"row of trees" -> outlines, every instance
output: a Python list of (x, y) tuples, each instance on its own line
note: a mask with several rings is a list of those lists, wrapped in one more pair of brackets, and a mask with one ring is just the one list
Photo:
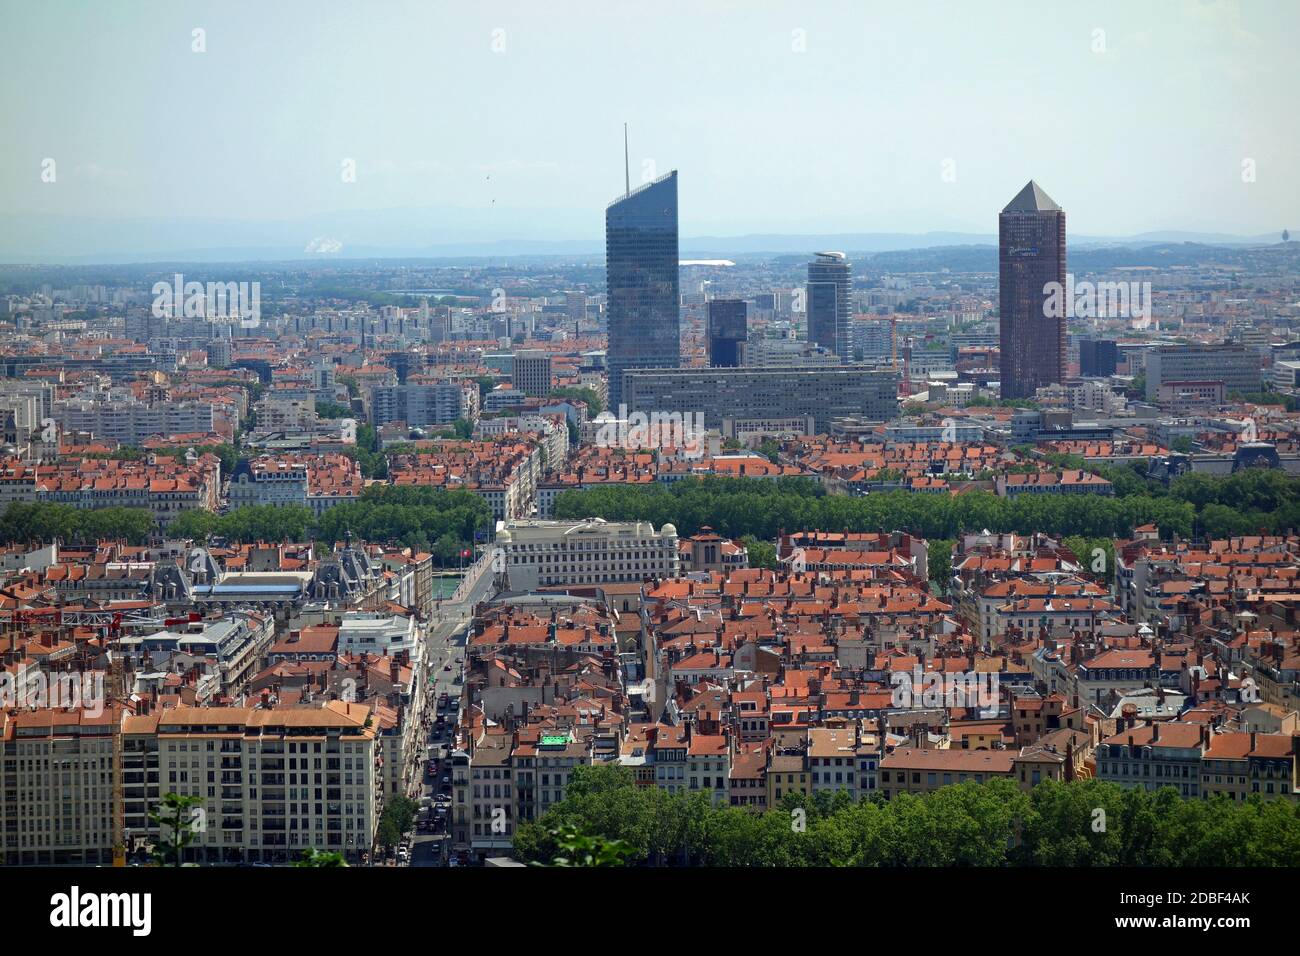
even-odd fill
[(242, 542), (316, 539), (327, 542), (341, 541), (348, 531), (367, 542), (394, 544), (432, 552), (439, 565), (457, 565), (461, 551), (472, 546), (476, 531), (486, 533), (492, 526), (491, 509), (481, 497), (468, 490), (376, 485), (368, 487), (356, 502), (334, 506), (317, 517), (304, 506), (253, 506), (234, 509), (223, 515), (197, 510), (184, 512), (170, 527), (171, 535), (205, 541), (217, 538)]
[(671, 522), (682, 535), (693, 535), (706, 524), (726, 536), (773, 540), (780, 530), (815, 529), (859, 531), (906, 530), (930, 538), (951, 539), (966, 531), (1035, 532), (1092, 537), (1124, 536), (1137, 526), (1153, 522), (1168, 533), (1191, 535), (1196, 510), (1190, 503), (1169, 497), (1040, 496), (1022, 496), (1011, 500), (980, 491), (953, 496), (894, 491), (858, 497), (828, 496), (810, 479), (781, 479), (774, 482), (710, 477), (648, 486), (612, 486), (565, 492), (556, 499), (555, 512), (560, 519), (599, 516), (611, 520), (649, 520), (658, 525)]
[(65, 543), (91, 543), (105, 539), (124, 539), (133, 544), (143, 544), (155, 527), (155, 518), (148, 510), (117, 507), (98, 509), (82, 509), (67, 504), (39, 502), (12, 502), (0, 515), (0, 543), (50, 542), (57, 539)]
[[(486, 535), (493, 525), (491, 509), (481, 497), (467, 490), (385, 486), (370, 486), (356, 502), (337, 506), (318, 516), (305, 506), (252, 506), (234, 509), (223, 515), (200, 509), (183, 511), (168, 528), (169, 536), (206, 542), (216, 538), (239, 542), (301, 540), (340, 541), (349, 530), (362, 540), (430, 551), (441, 566), (455, 566), (477, 537)], [(67, 504), (13, 502), (0, 513), (0, 543), (50, 542), (79, 543), (121, 538), (142, 545), (158, 525), (149, 510), (128, 508), (81, 509)]]
[(579, 833), (619, 843), (631, 864), (670, 866), (1214, 866), (1300, 866), (1300, 808), (1288, 801), (1183, 800), (1172, 788), (1151, 792), (1094, 780), (1064, 784), (1049, 780), (1026, 792), (1007, 779), (947, 786), (922, 796), (898, 795), (888, 801), (875, 798), (854, 803), (846, 793), (787, 796), (780, 806), (762, 814), (741, 807), (714, 806), (703, 792), (670, 794), (659, 788), (637, 786), (628, 767), (577, 767), (564, 799), (538, 821), (520, 825), (513, 846), (521, 860), (548, 865), (567, 853), (557, 834)]
[(669, 485), (601, 487), (564, 493), (556, 500), (556, 515), (563, 518), (599, 516), (612, 520), (646, 520), (673, 523), (681, 534), (693, 534), (706, 525), (728, 536), (772, 540), (780, 529), (906, 530), (931, 538), (950, 539), (968, 531), (1036, 532), (1098, 540), (1126, 536), (1137, 526), (1154, 522), (1167, 535), (1219, 537), (1300, 529), (1300, 480), (1277, 470), (1253, 469), (1228, 476), (1192, 474), (1176, 478), (1168, 488), (1125, 466), (1100, 470), (1115, 485), (1116, 495), (1027, 495), (1008, 500), (980, 490), (953, 496), (891, 491), (859, 497), (829, 495), (811, 479), (783, 478), (774, 482), (716, 478), (690, 479)]

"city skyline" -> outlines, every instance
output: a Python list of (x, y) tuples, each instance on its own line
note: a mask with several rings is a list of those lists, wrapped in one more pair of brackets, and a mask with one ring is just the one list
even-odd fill
[[(1300, 261), (1299, 126), (1290, 117), (1298, 0), (1090, 0), (1086, 5), (1009, 0), (661, 0), (657, 3), (406, 0), (0, 0), (5, 148), (0, 154), (0, 863), (22, 924), (179, 941), (192, 934), (195, 876), (220, 891), (270, 878), (296, 889), (259, 907), (271, 920), (380, 879), (386, 917), (512, 869), (536, 875), (590, 868), (607, 890), (627, 871), (791, 872), (798, 884), (851, 867), (897, 899), (943, 903), (957, 867), (1024, 881), (975, 923), (1059, 930), (1060, 915), (1029, 888), (1057, 881), (1079, 929), (1239, 929), (1285, 922), (1283, 868), (1300, 869)], [(338, 941), (367, 951), (404, 946), (412, 933), (351, 922)], [(506, 891), (493, 904), (537, 909), (533, 898)]]

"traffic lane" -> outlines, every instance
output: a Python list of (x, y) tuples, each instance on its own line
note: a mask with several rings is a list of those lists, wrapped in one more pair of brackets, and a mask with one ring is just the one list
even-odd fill
[(417, 833), (411, 852), (411, 866), (440, 866), (445, 865), (445, 856), (446, 834)]

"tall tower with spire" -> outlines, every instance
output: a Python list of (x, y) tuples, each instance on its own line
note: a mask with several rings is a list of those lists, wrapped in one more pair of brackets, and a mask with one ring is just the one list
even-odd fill
[(680, 364), (680, 314), (677, 173), (676, 169), (612, 201), (606, 208), (606, 249), (608, 344), (607, 355), (609, 406), (616, 414), (623, 399), (623, 372), (630, 368), (677, 368)]
[(1050, 283), (1059, 283), (1058, 289), (1063, 289), (1066, 281), (1066, 213), (1032, 180), (1004, 208), (999, 217), (999, 292), (1001, 396), (1005, 399), (1033, 398), (1038, 387), (1061, 382), (1065, 378), (1066, 354), (1066, 316), (1061, 292), (1053, 297)]

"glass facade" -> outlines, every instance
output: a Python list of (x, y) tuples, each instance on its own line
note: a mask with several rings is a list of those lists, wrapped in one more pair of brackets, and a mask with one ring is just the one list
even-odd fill
[(808, 264), (807, 303), (808, 341), (833, 352), (845, 361), (852, 361), (850, 284), (851, 266), (842, 253), (818, 253), (816, 259)]
[(716, 367), (737, 367), (740, 363), (740, 345), (747, 340), (747, 301), (737, 299), (715, 299), (708, 302), (708, 365)]
[(623, 370), (630, 368), (677, 368), (680, 364), (680, 320), (677, 173), (673, 171), (611, 203), (606, 209), (606, 246), (608, 341), (609, 406), (616, 414), (623, 399)]

